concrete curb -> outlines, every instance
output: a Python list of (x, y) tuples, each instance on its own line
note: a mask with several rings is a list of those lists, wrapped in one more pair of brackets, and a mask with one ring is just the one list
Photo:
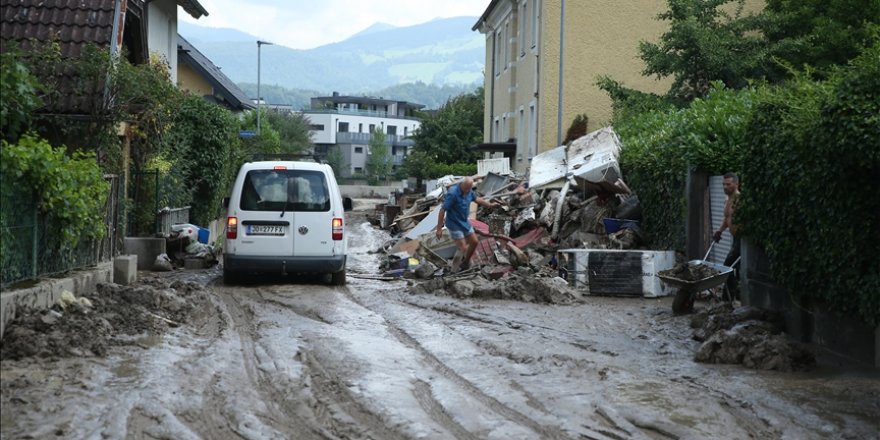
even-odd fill
[(0, 294), (0, 340), (3, 337), (7, 323), (11, 322), (15, 315), (15, 311), (19, 307), (27, 306), (42, 309), (46, 309), (52, 306), (60, 297), (63, 291), (68, 291), (77, 296), (96, 291), (97, 283), (108, 283), (113, 281), (113, 262), (103, 262), (92, 268), (74, 271), (62, 278), (41, 278), (36, 286), (28, 288), (11, 290), (3, 290)]

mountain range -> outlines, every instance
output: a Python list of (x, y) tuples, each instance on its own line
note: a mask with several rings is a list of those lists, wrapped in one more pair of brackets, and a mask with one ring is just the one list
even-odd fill
[[(485, 39), (483, 35), (470, 29), (479, 17), (455, 17), (435, 20), (414, 26), (398, 27), (382, 23), (377, 23), (343, 41), (306, 50), (294, 49), (279, 45), (263, 46), (260, 55), (260, 80), (262, 85), (327, 94), (337, 91), (344, 95), (370, 95), (374, 92), (403, 84), (422, 83), (432, 89), (461, 90), (471, 91), (482, 83), (485, 55)], [(247, 92), (251, 83), (256, 83), (257, 71), (257, 37), (234, 29), (210, 28), (180, 21), (178, 32)], [(385, 96), (390, 99), (400, 99), (392, 96)]]

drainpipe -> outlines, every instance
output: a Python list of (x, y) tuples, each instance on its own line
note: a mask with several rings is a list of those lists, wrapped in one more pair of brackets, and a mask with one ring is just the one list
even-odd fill
[(492, 51), (490, 79), (490, 109), (489, 113), (490, 117), (489, 130), (490, 135), (488, 140), (493, 143), (495, 140), (492, 135), (493, 133), (493, 119), (495, 115), (494, 112), (494, 107), (495, 85), (496, 87), (495, 78), (496, 71), (495, 69), (497, 41), (493, 26), (487, 26), (492, 36)]
[(561, 0), (560, 29), (559, 56), (558, 94), (557, 123), (557, 146), (562, 144), (562, 112), (563, 106), (564, 86), (563, 82), (564, 78), (563, 69), (564, 71), (564, 46), (565, 24), (565, 0)]

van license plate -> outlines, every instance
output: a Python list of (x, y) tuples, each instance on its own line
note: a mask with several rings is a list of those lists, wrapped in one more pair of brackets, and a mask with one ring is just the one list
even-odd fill
[(284, 227), (280, 225), (248, 225), (248, 235), (284, 235)]

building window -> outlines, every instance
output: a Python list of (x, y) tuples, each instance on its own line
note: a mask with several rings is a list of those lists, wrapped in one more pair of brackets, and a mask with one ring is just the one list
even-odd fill
[(526, 16), (528, 3), (527, 0), (523, 2), (517, 18), (518, 22), (518, 38), (517, 38), (520, 57), (525, 56)]
[(529, 122), (528, 131), (529, 129), (528, 138), (528, 144), (529, 158), (534, 157), (537, 153), (537, 123), (536, 108), (534, 104), (531, 104), (529, 108)]
[(363, 133), (363, 125), (364, 124), (360, 123), (358, 125), (358, 133)]
[(374, 124), (369, 124), (369, 132), (372, 133), (375, 131), (376, 125)]
[(500, 75), (501, 70), (500, 66), (502, 54), (502, 49), (503, 45), (500, 31), (496, 31), (494, 40), (495, 44), (494, 69), (496, 76)]
[(309, 126), (309, 130), (314, 131), (323, 131), (325, 128), (323, 124), (312, 124), (310, 125)]
[(349, 123), (347, 122), (339, 122), (338, 127), (338, 132), (342, 133), (346, 133), (349, 132)]
[(540, 0), (533, 0), (533, 3), (531, 13), (531, 47), (536, 48), (537, 44), (538, 36)]
[(403, 136), (406, 137), (408, 136), (409, 127), (404, 127), (404, 131)]
[(363, 174), (363, 168), (361, 167), (355, 167), (354, 169), (354, 173), (357, 174)]
[(509, 63), (510, 41), (510, 24), (509, 20), (505, 22), (504, 31), (502, 42), (503, 52), (504, 59), (503, 60), (505, 71), (508, 67)]
[(390, 126), (387, 126), (387, 130), (386, 134), (391, 135), (396, 135), (397, 133), (397, 127), (392, 125), (388, 125)]
[(523, 139), (523, 131), (525, 127), (524, 112), (524, 108), (520, 107), (517, 118), (516, 123), (517, 124), (516, 129), (516, 137), (518, 148), (522, 145)]
[(363, 154), (363, 147), (355, 147), (354, 150), (355, 153), (358, 154)]

